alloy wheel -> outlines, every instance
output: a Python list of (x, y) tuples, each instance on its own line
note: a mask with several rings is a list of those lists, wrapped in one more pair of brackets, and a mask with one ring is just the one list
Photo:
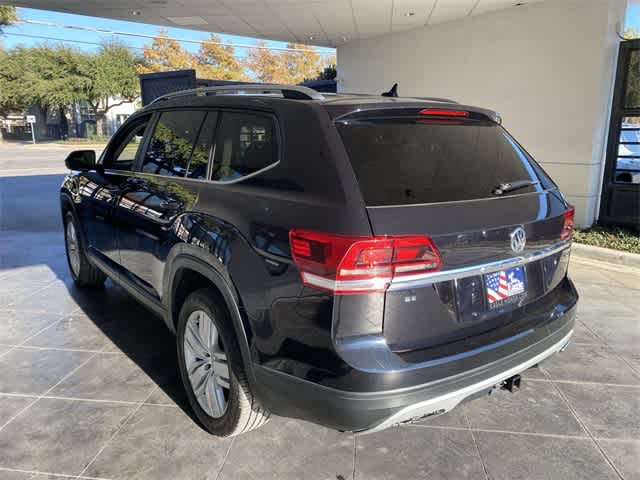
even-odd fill
[(208, 313), (201, 310), (196, 310), (189, 315), (186, 323), (183, 346), (185, 363), (192, 390), (201, 408), (210, 416), (214, 418), (219, 418), (226, 412), (230, 389), (230, 373), (227, 359), (219, 333)]
[(72, 221), (68, 221), (66, 228), (66, 241), (67, 253), (69, 261), (73, 274), (77, 277), (80, 271), (80, 264), (81, 262), (80, 257), (79, 244), (77, 235), (75, 227)]

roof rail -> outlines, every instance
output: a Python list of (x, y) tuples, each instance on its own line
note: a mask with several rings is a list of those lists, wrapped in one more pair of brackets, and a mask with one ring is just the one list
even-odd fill
[(295, 85), (259, 84), (239, 84), (237, 85), (229, 85), (197, 88), (179, 91), (163, 95), (150, 102), (150, 104), (179, 97), (196, 96), (221, 95), (240, 95), (244, 94), (271, 95), (275, 93), (280, 93), (283, 98), (302, 100), (323, 100), (325, 97), (316, 91), (307, 87)]

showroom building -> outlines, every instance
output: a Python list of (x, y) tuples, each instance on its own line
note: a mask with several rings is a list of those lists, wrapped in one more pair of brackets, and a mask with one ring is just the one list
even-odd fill
[[(640, 224), (640, 172), (617, 172), (621, 127), (636, 135), (633, 108), (625, 110), (623, 86), (634, 45), (620, 49), (627, 0), (181, 0), (181, 4), (151, 0), (104, 2), (25, 0), (16, 3), (20, 6), (172, 26), (337, 47), (339, 92), (382, 93), (398, 82), (400, 95), (442, 97), (498, 110), (505, 126), (553, 177), (576, 208), (578, 225), (585, 226), (598, 221), (628, 224)], [(625, 149), (625, 164), (636, 165), (634, 140)], [(627, 51), (625, 58), (618, 53)]]

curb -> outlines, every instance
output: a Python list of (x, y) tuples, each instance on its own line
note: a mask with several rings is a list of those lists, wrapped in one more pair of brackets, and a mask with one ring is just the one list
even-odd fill
[(581, 244), (574, 241), (571, 249), (572, 255), (576, 256), (582, 259), (599, 261), (632, 267), (640, 269), (640, 254), (626, 252), (600, 247)]

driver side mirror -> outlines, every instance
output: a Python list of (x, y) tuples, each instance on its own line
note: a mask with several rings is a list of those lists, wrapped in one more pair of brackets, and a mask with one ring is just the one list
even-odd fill
[(65, 164), (68, 169), (73, 170), (80, 171), (84, 171), (91, 170), (96, 168), (96, 154), (94, 150), (76, 150), (69, 153), (65, 160)]

